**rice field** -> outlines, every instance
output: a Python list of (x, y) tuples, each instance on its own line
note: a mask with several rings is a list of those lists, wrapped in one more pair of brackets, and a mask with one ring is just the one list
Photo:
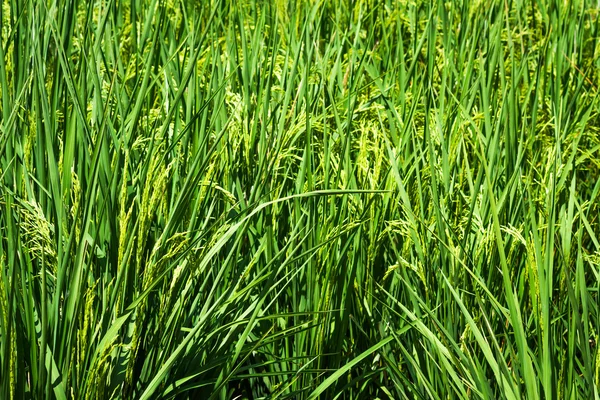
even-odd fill
[(594, 0), (353, 0), (206, 0), (3, 0), (0, 17), (0, 399), (600, 399), (600, 3)]

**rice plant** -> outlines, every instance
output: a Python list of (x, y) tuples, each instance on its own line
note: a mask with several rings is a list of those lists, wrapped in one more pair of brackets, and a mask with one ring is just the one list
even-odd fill
[(419, 1), (415, 0), (206, 0), (2, 0), (0, 15), (0, 399), (600, 399), (600, 5), (594, 0)]

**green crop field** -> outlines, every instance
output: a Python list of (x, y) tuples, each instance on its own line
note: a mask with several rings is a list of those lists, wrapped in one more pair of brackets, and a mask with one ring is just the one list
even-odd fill
[(530, 399), (600, 399), (600, 3), (596, 0), (90, 0), (1, 0), (0, 19), (0, 399)]

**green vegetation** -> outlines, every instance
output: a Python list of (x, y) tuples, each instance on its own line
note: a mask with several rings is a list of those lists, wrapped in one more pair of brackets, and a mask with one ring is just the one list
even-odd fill
[(1, 15), (0, 78), (0, 399), (188, 399), (600, 399), (600, 21), (600, 7), (596, 0), (415, 1), (411, 0), (254, 1), (128, 0), (3, 0)]

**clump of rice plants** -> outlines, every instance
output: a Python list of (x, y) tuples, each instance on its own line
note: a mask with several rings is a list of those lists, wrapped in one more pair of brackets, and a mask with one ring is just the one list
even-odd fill
[(345, 0), (311, 1), (3, 0), (0, 15), (0, 399), (600, 399), (600, 10), (595, 0), (471, 1)]

